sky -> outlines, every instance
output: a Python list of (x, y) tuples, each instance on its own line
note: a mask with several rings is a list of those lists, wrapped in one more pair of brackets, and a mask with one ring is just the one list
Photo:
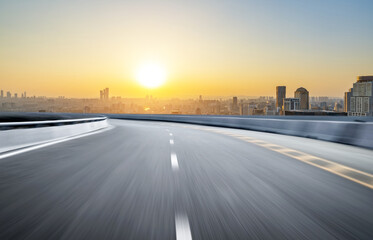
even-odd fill
[[(109, 86), (111, 96), (142, 97), (148, 94), (158, 97), (230, 96), (234, 95), (259, 96), (274, 96), (276, 85), (287, 85), (287, 96), (291, 98), (297, 87), (304, 87), (309, 90), (311, 96), (328, 96), (343, 97), (343, 93), (350, 88), (358, 75), (373, 75), (373, 0), (367, 0), (209, 0), (166, 0), (158, 1), (142, 0), (130, 1), (108, 0), (104, 1), (64, 0), (12, 0), (8, 1), (0, 0), (0, 89), (13, 92), (27, 91), (29, 95), (80, 97), (98, 97), (101, 89)], [(156, 63), (164, 67), (167, 74), (166, 84), (154, 89), (146, 89), (136, 81), (136, 68), (147, 62)]]

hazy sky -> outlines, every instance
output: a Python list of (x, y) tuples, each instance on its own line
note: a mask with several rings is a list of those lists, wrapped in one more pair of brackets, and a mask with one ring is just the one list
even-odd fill
[[(288, 85), (288, 96), (292, 96), (295, 89), (301, 86), (307, 88), (311, 95), (343, 96), (343, 92), (350, 88), (358, 75), (373, 75), (373, 0), (250, 0), (234, 1), (204, 0), (122, 1), (67, 1), (0, 0), (0, 89), (15, 92), (26, 91), (30, 94), (53, 96), (64, 95), (68, 97), (97, 97), (100, 89), (109, 86), (111, 94), (126, 97), (141, 97), (148, 93), (161, 97), (185, 97), (201, 95), (275, 95), (275, 85)], [(134, 76), (137, 67), (147, 61), (157, 62), (165, 67), (168, 74), (166, 85), (150, 91), (137, 84)]]

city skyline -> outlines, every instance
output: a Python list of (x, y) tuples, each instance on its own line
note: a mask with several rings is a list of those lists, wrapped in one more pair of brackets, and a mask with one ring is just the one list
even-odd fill
[[(162, 98), (203, 96), (264, 96), (273, 95), (272, 86), (286, 85), (291, 93), (302, 85), (316, 96), (342, 96), (355, 76), (372, 74), (373, 34), (373, 17), (370, 10), (373, 6), (372, 1), (321, 1), (303, 2), (288, 0), (280, 2), (226, 1), (183, 2), (166, 3), (159, 1), (113, 2), (106, 5), (98, 1), (82, 2), (47, 3), (42, 1), (16, 2), (0, 2), (0, 74), (1, 88), (11, 92), (26, 91), (33, 95), (97, 98), (97, 90), (108, 86), (116, 96), (141, 97), (150, 94)], [(149, 60), (165, 67), (167, 78), (163, 86), (150, 90), (138, 83), (135, 71)]]
[[(152, 97), (156, 99), (179, 99), (184, 100), (193, 99), (197, 99), (202, 95), (204, 99), (208, 100), (231, 99), (232, 97), (245, 98), (252, 98), (269, 97), (276, 98), (276, 91), (272, 89), (273, 94), (265, 95), (243, 95), (245, 94), (239, 95), (235, 94), (227, 95), (222, 95), (218, 96), (214, 95), (207, 95), (197, 94), (184, 97), (172, 96), (168, 97), (166, 96), (162, 97), (155, 95), (151, 92), (146, 92), (145, 95), (138, 96), (132, 97), (134, 96), (127, 96), (114, 94), (111, 92), (117, 92), (116, 90), (112, 91), (112, 88), (105, 87), (103, 90), (110, 89), (110, 93), (109, 100), (113, 97), (119, 97), (123, 99), (140, 99), (148, 97)], [(11, 95), (11, 99), (12, 98), (16, 97), (13, 95), (17, 94), (17, 98), (23, 98), (23, 96), (26, 92), (25, 98), (52, 98), (50, 99), (56, 98), (60, 98), (62, 97), (68, 99), (101, 99), (101, 92), (96, 89), (94, 96), (90, 97), (78, 97), (80, 96), (72, 97), (64, 94), (56, 96), (52, 96), (44, 94), (40, 94), (40, 95), (21, 90), (19, 91), (11, 91), (7, 89), (1, 89), (3, 92), (3, 97), (6, 98), (8, 91)], [(320, 95), (310, 94), (310, 97), (326, 97), (334, 99), (344, 99), (344, 92), (341, 96), (325, 95)], [(286, 97), (290, 98), (294, 96), (294, 92), (300, 87), (296, 87), (291, 93), (291, 89), (286, 93)]]
[[(214, 98), (205, 97), (200, 95), (196, 98), (183, 99), (175, 98), (164, 99), (155, 97), (149, 95), (139, 98), (123, 98), (120, 96), (111, 96), (109, 87), (99, 90), (99, 98), (66, 98), (62, 95), (57, 98), (48, 98), (44, 96), (29, 96), (26, 91), (18, 98), (17, 93), (5, 92), (1, 89), (0, 102), (0, 112), (14, 111), (17, 112), (21, 111), (26, 112), (61, 112), (84, 113), (117, 113), (140, 114), (176, 114), (199, 115), (264, 115), (268, 116), (281, 115), (325, 115), (344, 116), (348, 113), (342, 109), (344, 104), (346, 109), (346, 101), (341, 98), (336, 98), (324, 96), (310, 96), (308, 90), (300, 86), (294, 93), (294, 97), (286, 97), (286, 86), (275, 86), (276, 97), (270, 96), (251, 97), (245, 96), (237, 96)], [(370, 79), (370, 76), (359, 76), (358, 79)]]
[(223, 239), (373, 239), (373, 4), (373, 0), (69, 0), (0, 0), (0, 223), (0, 239), (87, 239), (91, 240), (140, 239), (210, 240)]

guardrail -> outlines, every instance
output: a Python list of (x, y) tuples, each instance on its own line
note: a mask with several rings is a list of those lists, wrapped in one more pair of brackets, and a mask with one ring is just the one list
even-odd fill
[(46, 143), (52, 141), (63, 139), (99, 130), (108, 127), (107, 117), (91, 117), (93, 118), (70, 119), (64, 120), (42, 121), (18, 122), (10, 122), (0, 123), (0, 153), (6, 152), (35, 145)]
[(17, 122), (10, 122), (0, 123), (0, 130), (20, 129), (25, 128), (33, 128), (42, 127), (59, 126), (75, 124), (93, 122), (103, 121), (107, 119), (106, 117), (96, 117), (94, 118), (73, 119), (62, 120), (58, 120), (40, 121)]
[(345, 121), (338, 119), (338, 121), (309, 120), (300, 118), (298, 120), (295, 118), (290, 119), (286, 118), (260, 118), (238, 117), (214, 116), (202, 116), (180, 115), (143, 115), (109, 114), (107, 117), (121, 119), (144, 120), (162, 121), (197, 124), (221, 127), (227, 127), (267, 132), (289, 135), (312, 138), (317, 139), (353, 145), (373, 149), (373, 122), (367, 122)]

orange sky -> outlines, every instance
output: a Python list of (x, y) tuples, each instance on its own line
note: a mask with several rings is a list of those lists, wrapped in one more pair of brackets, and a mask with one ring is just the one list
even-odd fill
[[(189, 97), (201, 95), (221, 96), (242, 95), (250, 96), (275, 95), (275, 85), (287, 85), (289, 97), (300, 86), (307, 88), (312, 96), (343, 96), (343, 92), (350, 88), (358, 75), (373, 74), (373, 48), (371, 43), (373, 27), (366, 23), (371, 14), (363, 12), (365, 6), (349, 7), (337, 7), (337, 16), (318, 6), (297, 6), (295, 2), (288, 1), (300, 14), (293, 16), (285, 7), (273, 5), (268, 6), (238, 1), (233, 4), (223, 1), (219, 4), (191, 2), (181, 3), (146, 1), (105, 4), (100, 2), (82, 3), (67, 2), (56, 4), (36, 1), (32, 4), (24, 3), (0, 3), (0, 89), (15, 92), (27, 91), (29, 95), (80, 97), (98, 97), (100, 88), (110, 87), (111, 96), (142, 97), (147, 94), (159, 97)], [(165, 66), (168, 76), (166, 84), (157, 89), (148, 90), (137, 84), (134, 73), (137, 67), (150, 60)]]

